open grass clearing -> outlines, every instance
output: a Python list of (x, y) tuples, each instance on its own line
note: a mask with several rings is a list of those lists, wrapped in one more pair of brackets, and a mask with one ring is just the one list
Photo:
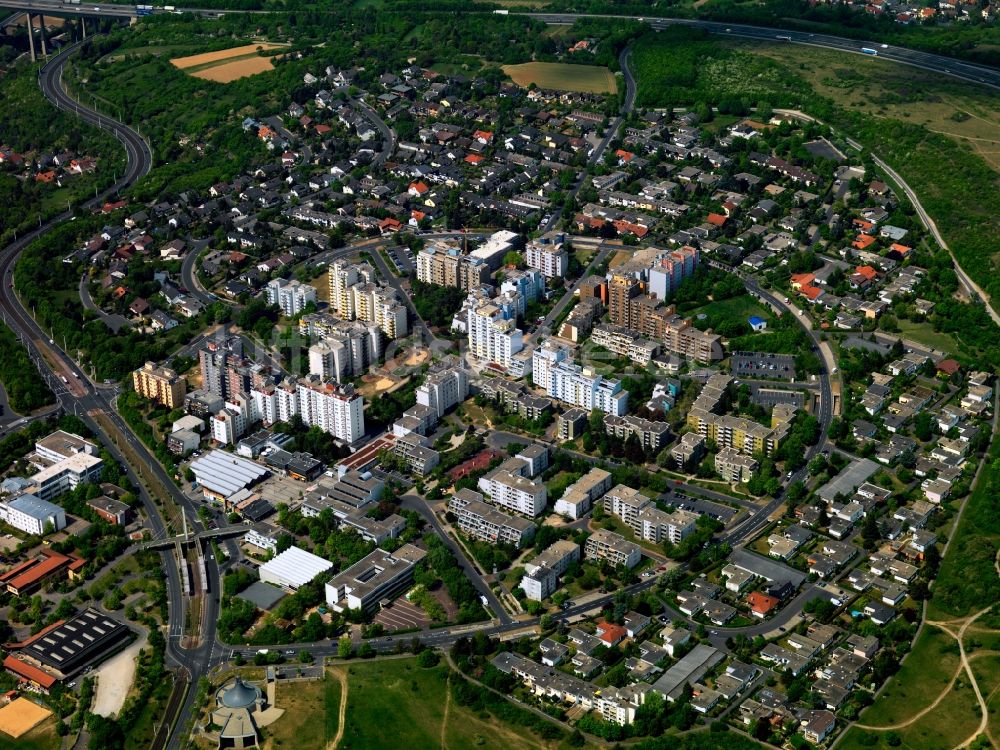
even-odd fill
[(935, 331), (929, 322), (917, 322), (902, 319), (898, 321), (900, 336), (943, 352), (956, 353), (965, 350), (951, 334)]
[[(348, 699), (344, 735), (338, 750), (395, 750), (399, 748), (441, 748), (503, 747), (507, 750), (544, 750), (557, 747), (519, 727), (498, 722), (489, 715), (477, 714), (456, 704), (449, 696), (451, 688), (448, 680), (462, 679), (444, 665), (429, 669), (418, 667), (415, 657), (366, 662), (356, 662), (347, 667)], [(388, 716), (393, 717), (391, 722), (384, 720)]]
[(959, 667), (959, 657), (955, 640), (934, 626), (925, 626), (912, 651), (904, 661), (900, 670), (893, 678), (875, 703), (861, 714), (859, 722), (869, 726), (893, 725), (907, 720), (933, 703), (954, 677)]
[(285, 712), (276, 722), (265, 729), (266, 738), (263, 746), (264, 750), (272, 750), (298, 748), (326, 748), (337, 735), (339, 706), (341, 697), (341, 683), (334, 675), (328, 673), (323, 680), (278, 683), (276, 691), (276, 705)]
[(744, 294), (736, 297), (718, 301), (709, 301), (699, 307), (684, 311), (685, 316), (694, 316), (701, 314), (716, 315), (735, 319), (746, 320), (753, 315), (769, 321), (775, 317), (769, 309), (762, 305), (753, 297), (748, 294)]
[(617, 84), (614, 74), (606, 67), (557, 63), (530, 62), (517, 65), (503, 65), (503, 70), (518, 86), (527, 87), (533, 83), (540, 88), (590, 93), (616, 93)]

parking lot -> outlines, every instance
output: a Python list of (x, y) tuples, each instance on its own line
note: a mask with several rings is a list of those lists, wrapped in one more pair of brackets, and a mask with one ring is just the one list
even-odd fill
[(756, 379), (761, 378), (791, 380), (796, 377), (795, 368), (795, 357), (791, 355), (760, 352), (737, 352), (732, 355), (731, 364), (733, 374), (737, 377)]
[(381, 624), (389, 631), (393, 631), (416, 628), (421, 630), (430, 624), (430, 620), (421, 609), (401, 598), (396, 600), (387, 608), (380, 609), (373, 621)]
[(385, 247), (386, 254), (402, 275), (408, 275), (415, 269), (414, 262), (414, 256), (411, 250), (405, 246)]

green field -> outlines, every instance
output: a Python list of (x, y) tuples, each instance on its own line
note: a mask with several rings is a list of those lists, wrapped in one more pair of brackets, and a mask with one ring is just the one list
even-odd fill
[(520, 727), (498, 722), (487, 714), (475, 714), (452, 701), (449, 679), (463, 679), (443, 665), (429, 669), (418, 667), (416, 658), (402, 658), (365, 663), (359, 662), (347, 666), (348, 700), (344, 736), (337, 750), (429, 750), (435, 748), (503, 747), (507, 750), (554, 749), (555, 744), (546, 742)]
[(0, 750), (57, 750), (61, 745), (61, 740), (56, 733), (56, 721), (54, 717), (50, 717), (26, 734), (15, 740), (0, 732)]
[[(324, 748), (336, 737), (339, 721), (339, 708), (341, 697), (341, 682), (329, 673), (324, 680), (280, 684), (276, 693), (276, 705), (286, 712), (276, 723), (264, 729), (268, 739), (265, 748)], [(317, 716), (323, 716), (323, 721), (317, 721)]]
[(750, 317), (755, 315), (766, 320), (775, 319), (772, 311), (759, 303), (755, 298), (748, 294), (745, 294), (716, 302), (711, 301), (699, 307), (684, 311), (685, 317), (692, 317), (703, 313), (711, 316), (731, 318), (745, 321)]
[(926, 626), (904, 662), (900, 670), (891, 680), (877, 701), (859, 716), (859, 723), (874, 726), (892, 725), (906, 720), (932, 703), (949, 683), (958, 669), (959, 659), (954, 640), (935, 627)]
[(557, 63), (530, 62), (517, 65), (504, 65), (503, 70), (518, 86), (527, 87), (534, 83), (538, 88), (592, 93), (616, 93), (617, 84), (614, 74), (606, 67)]
[(900, 331), (900, 336), (944, 352), (955, 353), (963, 351), (961, 344), (948, 333), (938, 332), (933, 329), (932, 325), (926, 322), (915, 322), (901, 319), (897, 321)]

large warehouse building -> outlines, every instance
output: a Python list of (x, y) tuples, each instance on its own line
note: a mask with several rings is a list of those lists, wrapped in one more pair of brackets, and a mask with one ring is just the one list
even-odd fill
[(294, 590), (311, 581), (318, 575), (333, 568), (333, 563), (297, 547), (291, 547), (259, 567), (259, 576), (261, 581)]

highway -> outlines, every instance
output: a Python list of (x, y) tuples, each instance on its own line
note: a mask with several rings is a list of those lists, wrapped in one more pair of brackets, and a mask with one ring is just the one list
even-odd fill
[[(170, 494), (175, 503), (189, 518), (189, 524), (197, 530), (196, 507), (177, 487), (159, 464), (116, 412), (108, 399), (111, 394), (88, 381), (71, 357), (59, 348), (25, 311), (13, 288), (13, 267), (24, 248), (55, 226), (72, 218), (72, 213), (64, 212), (38, 228), (20, 237), (0, 252), (0, 308), (5, 322), (17, 334), (49, 384), (58, 394), (61, 409), (80, 417), (119, 463), (125, 466), (130, 480), (138, 487), (153, 537), (165, 536), (168, 531), (144, 482), (126, 462), (112, 435), (108, 435), (92, 415), (104, 413), (123, 436), (146, 472), (147, 468)], [(126, 150), (127, 166), (122, 178), (96, 198), (83, 205), (86, 210), (96, 208), (107, 198), (132, 185), (152, 168), (152, 154), (147, 143), (136, 131), (78, 103), (67, 94), (62, 85), (62, 75), (66, 62), (80, 49), (78, 44), (67, 47), (48, 61), (39, 72), (39, 85), (46, 98), (57, 107), (72, 112), (83, 120), (113, 133)], [(193, 684), (203, 675), (213, 657), (218, 604), (213, 595), (206, 598), (205, 623), (201, 645), (189, 650), (181, 649), (179, 641), (185, 622), (185, 599), (174, 554), (172, 550), (162, 553), (169, 604), (168, 664), (184, 668)], [(215, 560), (206, 560), (208, 580), (219, 581), (219, 572)], [(51, 370), (60, 373), (66, 382), (60, 384)], [(168, 747), (178, 747), (179, 743), (174, 736)], [(190, 704), (195, 696), (193, 689), (186, 700)]]
[[(885, 45), (872, 41), (857, 40), (826, 34), (794, 31), (778, 28), (690, 19), (660, 18), (589, 14), (523, 13), (547, 24), (558, 25), (569, 25), (581, 18), (596, 18), (642, 20), (655, 30), (661, 30), (670, 26), (682, 25), (705, 30), (710, 33), (769, 42), (780, 41), (841, 51), (850, 54), (863, 55), (862, 48), (872, 49), (877, 53), (875, 57), (980, 84), (1000, 89), (1000, 70), (943, 56), (902, 47)], [(6, 0), (0, 0), (1, 6)]]

